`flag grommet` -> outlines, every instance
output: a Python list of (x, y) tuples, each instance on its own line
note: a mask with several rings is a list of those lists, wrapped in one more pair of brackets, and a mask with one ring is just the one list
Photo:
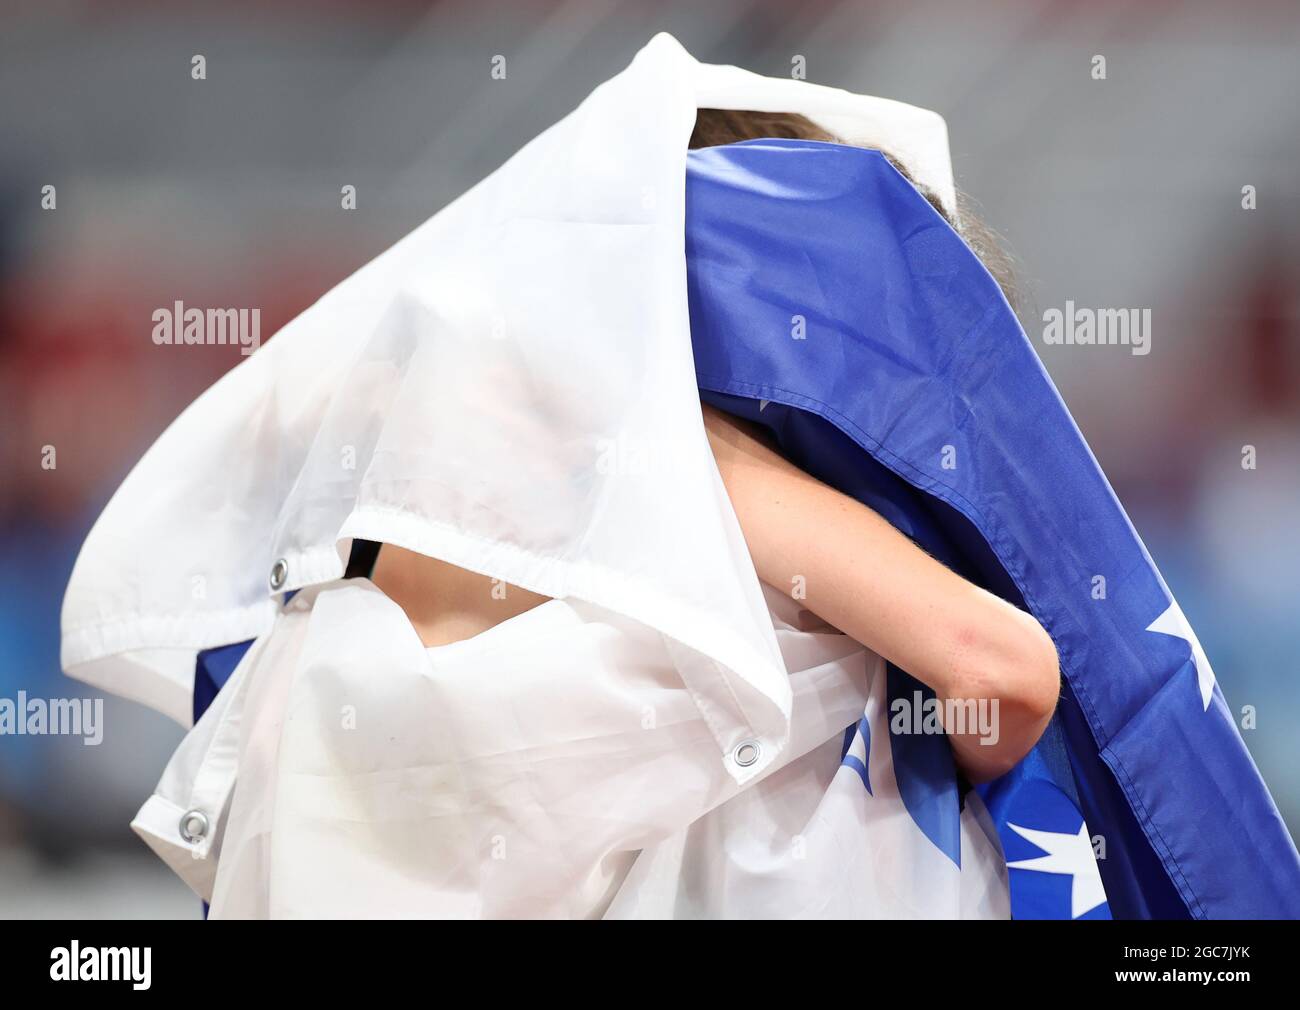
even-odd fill
[(732, 756), (736, 764), (741, 767), (749, 767), (757, 763), (761, 755), (761, 746), (757, 740), (744, 740), (733, 749)]
[(208, 817), (200, 810), (189, 810), (182, 816), (179, 826), (181, 837), (190, 844), (195, 844), (201, 841), (207, 834), (209, 827)]

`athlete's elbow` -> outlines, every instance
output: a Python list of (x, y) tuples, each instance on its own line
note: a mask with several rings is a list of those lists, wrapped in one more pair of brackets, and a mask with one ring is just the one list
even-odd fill
[(1021, 635), (1020, 654), (1016, 668), (1008, 678), (1007, 698), (1030, 723), (1041, 723), (1044, 729), (1054, 712), (1059, 699), (1060, 685), (1059, 657), (1053, 640), (1044, 628), (1029, 614), (1021, 613), (1023, 628)]
[[(1059, 700), (1060, 678), (1058, 654), (1052, 639), (1031, 615), (1017, 610), (992, 634), (985, 634), (983, 649), (976, 649), (959, 681), (958, 692), (988, 711), (988, 718), (981, 723), (978, 746), (971, 748), (971, 756), (978, 758), (978, 779), (993, 778), (1010, 770), (1030, 751), (1044, 733)], [(978, 742), (968, 738), (966, 744)]]

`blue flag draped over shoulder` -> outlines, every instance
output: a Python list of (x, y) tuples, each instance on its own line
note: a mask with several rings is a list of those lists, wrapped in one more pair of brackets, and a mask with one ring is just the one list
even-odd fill
[[(688, 156), (686, 244), (692, 337), (699, 387), (705, 401), (768, 427), (793, 463), (873, 508), (956, 571), (1033, 613), (1051, 634), (1060, 657), (1064, 685), (1057, 714), (1042, 741), (1013, 772), (978, 790), (1000, 831), (1016, 917), (1300, 918), (1300, 857), (1231, 719), (1208, 660), (993, 279), (958, 234), (878, 151), (807, 141), (761, 140), (691, 151)], [(894, 753), (903, 801), (927, 838), (958, 863), (956, 822), (963, 796), (943, 738), (896, 737)], [(903, 671), (891, 669), (890, 696), (917, 688)]]

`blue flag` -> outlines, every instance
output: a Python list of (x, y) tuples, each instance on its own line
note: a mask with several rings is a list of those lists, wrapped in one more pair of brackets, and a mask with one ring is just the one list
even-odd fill
[[(1013, 916), (1025, 918), (1300, 918), (1300, 857), (1234, 725), (1208, 660), (993, 278), (948, 223), (879, 152), (821, 142), (762, 140), (691, 151), (688, 156), (686, 245), (692, 338), (699, 386), (705, 401), (769, 428), (788, 458), (816, 477), (870, 506), (955, 571), (1031, 612), (1051, 634), (1059, 654), (1064, 683), (1057, 714), (1041, 742), (1011, 773), (978, 789), (998, 828), (1008, 866)], [(942, 737), (899, 736), (892, 745), (902, 798), (927, 839), (960, 865), (957, 825), (964, 791)], [(890, 669), (890, 696), (921, 688), (902, 670)], [(857, 731), (847, 728), (844, 757)]]

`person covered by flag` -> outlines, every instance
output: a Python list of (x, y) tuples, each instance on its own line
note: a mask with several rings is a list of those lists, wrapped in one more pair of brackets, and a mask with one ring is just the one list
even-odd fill
[[(222, 917), (396, 916), (631, 917), (949, 917), (1284, 914), (1296, 908), (1297, 855), (1227, 716), (1205, 659), (977, 253), (1001, 263), (956, 200), (942, 119), (902, 104), (699, 63), (661, 34), (620, 74), (477, 186), (312, 306), (190, 406), (137, 466), (88, 537), (64, 602), (64, 668), (193, 725), (132, 826)], [(1101, 607), (1084, 588), (1108, 571), (1112, 592)]]

